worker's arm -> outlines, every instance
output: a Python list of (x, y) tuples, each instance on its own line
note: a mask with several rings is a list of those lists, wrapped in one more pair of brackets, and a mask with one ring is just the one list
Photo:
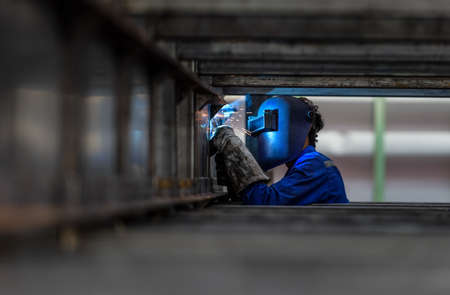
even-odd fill
[[(251, 184), (257, 182), (266, 181), (270, 180), (263, 172), (261, 168), (250, 152), (248, 150), (245, 145), (234, 133), (233, 129), (227, 126), (222, 126), (217, 129), (213, 137), (210, 141), (210, 146), (212, 154), (216, 154), (220, 158), (222, 167), (228, 179), (228, 182), (234, 192), (239, 193)], [(216, 164), (220, 164), (217, 161)]]
[(321, 197), (325, 197), (325, 193), (327, 182), (327, 176), (326, 169), (322, 162), (312, 159), (293, 167), (291, 171), (281, 180), (269, 187), (264, 183), (260, 182), (249, 185), (241, 194), (244, 204), (259, 205), (305, 205), (319, 202)]

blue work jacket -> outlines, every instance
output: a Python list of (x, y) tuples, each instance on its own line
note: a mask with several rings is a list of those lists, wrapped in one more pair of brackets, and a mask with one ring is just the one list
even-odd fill
[(262, 182), (253, 183), (241, 192), (241, 196), (245, 205), (306, 205), (316, 203), (348, 203), (342, 178), (337, 168), (330, 159), (315, 150), (314, 146), (307, 146), (292, 167), (290, 167), (283, 179), (273, 185), (269, 186)]

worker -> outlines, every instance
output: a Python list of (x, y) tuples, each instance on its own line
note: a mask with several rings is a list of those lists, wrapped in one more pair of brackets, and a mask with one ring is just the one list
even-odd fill
[[(260, 133), (256, 132), (258, 139), (258, 162), (245, 145), (235, 134), (232, 128), (228, 126), (218, 126), (214, 131), (210, 144), (212, 153), (216, 155), (216, 165), (218, 174), (224, 174), (230, 189), (236, 192), (241, 197), (244, 204), (253, 205), (306, 205), (316, 203), (348, 203), (343, 181), (338, 169), (328, 157), (316, 151), (317, 133), (323, 128), (324, 123), (316, 105), (308, 99), (303, 97), (280, 96), (271, 98), (262, 104), (258, 114), (265, 117), (257, 122), (276, 122), (271, 126), (260, 126)], [(266, 184), (269, 179), (263, 171), (274, 167), (284, 163), (288, 169), (283, 179), (269, 186)]]

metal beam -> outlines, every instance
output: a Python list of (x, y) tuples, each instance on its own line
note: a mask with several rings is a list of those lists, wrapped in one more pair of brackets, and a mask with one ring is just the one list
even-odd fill
[(222, 75), (220, 76), (213, 76), (212, 82), (212, 86), (217, 87), (287, 87), (301, 88), (304, 87), (308, 88), (312, 87), (329, 88), (378, 88), (435, 89), (450, 89), (450, 78), (446, 77), (396, 77), (382, 76), (378, 77), (362, 76), (347, 76), (343, 77), (335, 76), (256, 76)]
[(273, 75), (296, 76), (314, 75), (329, 76), (362, 76), (360, 75), (381, 76), (426, 77), (438, 76), (436, 77), (450, 76), (450, 61), (431, 61), (405, 60), (403, 59), (387, 61), (382, 60), (378, 61), (374, 60), (370, 61), (362, 57), (358, 60), (350, 60), (340, 59), (328, 60), (324, 58), (304, 60), (305, 61), (272, 61), (268, 60), (258, 61), (232, 61), (228, 60), (214, 61), (202, 61), (198, 62), (198, 70), (200, 75)]
[(151, 152), (151, 167), (153, 182), (153, 189), (154, 193), (162, 195), (173, 195), (178, 193), (178, 187), (176, 183), (177, 171), (177, 126), (175, 85), (174, 80), (166, 76), (162, 76), (152, 82), (152, 90), (150, 110), (151, 130), (150, 134)]
[(258, 42), (221, 41), (217, 42), (177, 42), (177, 54), (180, 59), (193, 60), (198, 60), (198, 73), (205, 75), (232, 74), (259, 75), (344, 75), (425, 76), (450, 76), (450, 45), (444, 44), (418, 44), (404, 43), (398, 44), (390, 42), (384, 43), (341, 43), (297, 42), (293, 44), (285, 42)]
[[(394, 13), (412, 15), (450, 15), (450, 3), (445, 0), (430, 0), (426, 1), (418, 0), (367, 0), (363, 1), (355, 0), (342, 0), (338, 1), (322, 0), (310, 1), (312, 0), (299, 0), (295, 1), (289, 0), (249, 0), (245, 1), (237, 0), (173, 0), (169, 1), (161, 0), (123, 0), (131, 14), (140, 14), (157, 11), (160, 12), (191, 12), (214, 13), (269, 13), (290, 14), (302, 12), (311, 13), (376, 12)], [(111, 0), (102, 0), (105, 1), (113, 2)]]
[(259, 87), (224, 87), (223, 90), (224, 95), (245, 95), (249, 94), (254, 95), (287, 95), (310, 96), (350, 96), (391, 97), (450, 97), (450, 89), (400, 89), (378, 88), (281, 88)]
[(248, 61), (301, 61), (301, 62), (313, 60), (328, 61), (352, 61), (369, 62), (392, 61), (446, 62), (450, 61), (450, 44), (438, 43), (425, 43), (405, 42), (401, 43), (387, 42), (382, 43), (378, 42), (307, 42), (267, 41), (214, 41), (177, 41), (176, 48), (177, 55), (180, 59), (189, 60), (198, 60), (202, 61), (209, 60)]
[(191, 207), (199, 203), (207, 203), (212, 202), (225, 195), (222, 193), (210, 193), (206, 194), (198, 195), (193, 194), (181, 197), (169, 198), (160, 198), (156, 197), (145, 201), (136, 201), (125, 203), (109, 203), (98, 206), (92, 206), (88, 208), (76, 208), (33, 205), (25, 206), (4, 206), (0, 207), (0, 240), (3, 242), (15, 238), (36, 238), (36, 235), (54, 234), (59, 230), (66, 228), (75, 228), (80, 227), (93, 228), (97, 225), (103, 225), (116, 222), (121, 218), (127, 218), (139, 216), (149, 216), (153, 213), (163, 212), (166, 210), (171, 210), (185, 206)]
[(386, 16), (386, 14), (377, 14), (365, 12), (357, 14), (328, 14), (324, 13), (314, 14), (299, 14), (291, 16), (269, 15), (251, 15), (247, 14), (233, 15), (224, 15), (173, 13), (165, 14), (150, 14), (145, 17), (147, 23), (151, 28), (152, 35), (155, 39), (200, 41), (211, 40), (215, 41), (222, 40), (244, 40), (287, 41), (343, 42), (429, 42), (450, 42), (450, 17), (407, 17), (400, 15)]

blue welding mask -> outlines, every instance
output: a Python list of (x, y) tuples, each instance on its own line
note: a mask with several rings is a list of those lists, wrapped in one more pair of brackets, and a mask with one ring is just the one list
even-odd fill
[(263, 102), (259, 108), (258, 113), (256, 117), (249, 117), (248, 122), (248, 129), (252, 137), (257, 137), (258, 143), (257, 149), (252, 151), (256, 159), (264, 171), (271, 169), (277, 166), (297, 159), (301, 153), (311, 126), (311, 118), (312, 114), (308, 105), (298, 98), (292, 97), (272, 97)]

